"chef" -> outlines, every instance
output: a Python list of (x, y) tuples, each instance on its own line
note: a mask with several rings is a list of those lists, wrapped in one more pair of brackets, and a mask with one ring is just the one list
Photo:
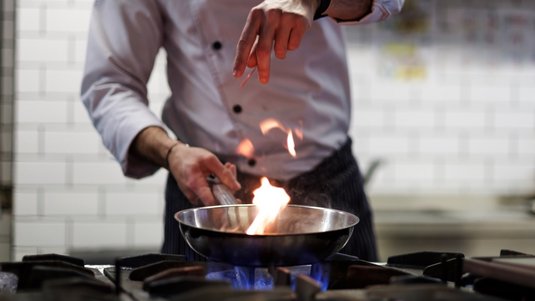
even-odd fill
[[(293, 203), (335, 208), (356, 214), (361, 219), (343, 252), (368, 260), (377, 260), (371, 211), (363, 188), (363, 183), (357, 162), (352, 152), (352, 141), (348, 134), (350, 119), (350, 89), (343, 33), (340, 24), (361, 24), (380, 21), (401, 10), (403, 0), (112, 0), (95, 0), (92, 14), (81, 94), (83, 102), (103, 142), (119, 163), (125, 176), (135, 178), (148, 177), (162, 167), (170, 170), (165, 193), (164, 239), (162, 253), (182, 253), (193, 259), (195, 255), (179, 235), (178, 223), (173, 218), (175, 212), (194, 206), (213, 205), (217, 203), (206, 177), (212, 174), (245, 202), (250, 201), (254, 190), (263, 176), (285, 189), (291, 197)], [(167, 58), (167, 78), (171, 93), (165, 104), (161, 119), (148, 108), (147, 86), (157, 54), (163, 47)], [(295, 143), (290, 153), (289, 133)]]

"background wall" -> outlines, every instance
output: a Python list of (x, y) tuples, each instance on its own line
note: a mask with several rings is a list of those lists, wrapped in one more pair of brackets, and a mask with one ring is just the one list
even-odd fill
[(357, 153), (364, 163), (373, 158), (382, 158), (385, 162), (371, 188), (372, 193), (486, 194), (491, 195), (533, 193), (535, 189), (535, 37), (535, 3), (528, 1), (438, 1), (407, 1), (402, 15), (386, 23), (373, 26), (347, 28), (351, 43), (350, 48), (354, 93), (354, 114), (352, 131), (357, 147)]
[[(15, 184), (15, 227), (14, 258), (18, 260), (23, 254), (49, 252), (65, 253), (73, 249), (122, 248), (126, 249), (145, 248), (157, 251), (162, 237), (161, 217), (163, 210), (163, 184), (166, 175), (162, 172), (141, 182), (124, 178), (118, 165), (103, 147), (100, 139), (90, 122), (79, 98), (79, 92), (85, 52), (86, 37), (92, 2), (88, 0), (64, 0), (46, 1), (18, 0), (17, 5), (17, 75)], [(160, 58), (156, 74), (151, 78), (150, 89), (153, 109), (159, 112), (161, 104), (167, 94), (162, 62)]]
[[(402, 202), (394, 196), (439, 196), (525, 194), (535, 190), (535, 85), (535, 39), (532, 33), (535, 28), (535, 9), (530, 1), (455, 1), (409, 1), (403, 16), (381, 24), (359, 27), (347, 27), (353, 89), (353, 120), (351, 132), (355, 142), (355, 151), (364, 170), (376, 159), (383, 162), (368, 187), (373, 202), (382, 195), (394, 195), (393, 202)], [(163, 172), (142, 181), (124, 179), (118, 166), (103, 147), (82, 106), (78, 95), (84, 58), (86, 36), (92, 0), (18, 0), (17, 5), (17, 41), (15, 197), (15, 227), (14, 260), (28, 253), (53, 252), (65, 253), (71, 250), (108, 248), (134, 249), (141, 248), (157, 251), (162, 237), (163, 185), (165, 176)], [(160, 57), (150, 83), (151, 107), (158, 112), (168, 92), (163, 72), (164, 60)], [(443, 198), (428, 198), (428, 203), (441, 202)]]

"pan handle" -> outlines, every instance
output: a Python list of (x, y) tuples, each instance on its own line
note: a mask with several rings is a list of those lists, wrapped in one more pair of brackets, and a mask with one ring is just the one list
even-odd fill
[(226, 185), (220, 182), (218, 178), (210, 174), (207, 178), (208, 183), (211, 185), (211, 190), (218, 202), (222, 205), (232, 205), (241, 203), (233, 194)]

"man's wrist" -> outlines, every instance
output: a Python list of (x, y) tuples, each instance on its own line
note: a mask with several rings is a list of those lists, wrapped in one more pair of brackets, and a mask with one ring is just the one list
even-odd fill
[(189, 147), (189, 145), (180, 141), (175, 141), (175, 143), (170, 146), (167, 151), (165, 157), (163, 167), (169, 170), (169, 161), (171, 154), (174, 149), (178, 147), (183, 146)]

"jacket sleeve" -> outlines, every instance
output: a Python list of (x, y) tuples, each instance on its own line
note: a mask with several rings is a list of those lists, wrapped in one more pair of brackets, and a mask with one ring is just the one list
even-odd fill
[(404, 0), (373, 0), (371, 12), (365, 16), (357, 21), (342, 21), (338, 20), (339, 23), (348, 25), (355, 24), (365, 24), (377, 22), (382, 21), (386, 19), (392, 15), (398, 14), (401, 10), (404, 4)]
[(145, 160), (129, 155), (129, 148), (137, 134), (146, 127), (153, 126), (165, 127), (161, 120), (148, 108), (147, 90), (146, 86), (154, 65), (155, 58), (162, 44), (162, 17), (156, 1), (138, 0), (96, 0), (92, 12), (88, 40), (86, 58), (81, 90), (81, 98), (95, 127), (100, 134), (104, 144), (120, 164), (124, 174), (129, 177), (140, 178), (154, 173), (159, 167)]

